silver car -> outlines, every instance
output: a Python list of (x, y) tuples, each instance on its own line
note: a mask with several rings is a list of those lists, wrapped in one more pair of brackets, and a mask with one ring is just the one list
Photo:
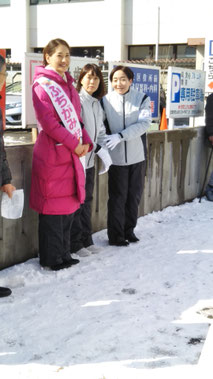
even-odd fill
[(15, 125), (21, 125), (22, 121), (22, 103), (21, 86), (21, 82), (19, 81), (11, 84), (6, 87), (6, 124)]

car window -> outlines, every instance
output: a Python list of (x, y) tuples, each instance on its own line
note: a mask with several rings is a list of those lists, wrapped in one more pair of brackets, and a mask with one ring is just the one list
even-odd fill
[(9, 84), (6, 88), (6, 93), (21, 93), (22, 89), (22, 85), (21, 81), (17, 81), (19, 82), (15, 82), (11, 84)]

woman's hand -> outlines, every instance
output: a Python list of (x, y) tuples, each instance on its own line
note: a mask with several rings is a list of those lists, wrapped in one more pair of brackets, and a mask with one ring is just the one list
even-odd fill
[(88, 153), (89, 147), (91, 145), (87, 144), (83, 144), (82, 146), (84, 147), (84, 151), (83, 155), (80, 156), (82, 156), (86, 155)]
[(89, 149), (89, 144), (80, 144), (79, 142), (79, 144), (74, 151), (77, 156), (78, 154), (78, 157), (82, 157), (86, 155)]
[(14, 191), (16, 190), (16, 186), (15, 188), (12, 184), (6, 184), (4, 185), (0, 188), (2, 192), (8, 193), (7, 194), (9, 198), (12, 198), (13, 192)]

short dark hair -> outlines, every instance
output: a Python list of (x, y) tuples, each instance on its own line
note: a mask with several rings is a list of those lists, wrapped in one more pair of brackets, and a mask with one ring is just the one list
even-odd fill
[(100, 80), (100, 82), (98, 88), (92, 95), (94, 97), (100, 100), (105, 94), (106, 93), (105, 86), (102, 73), (99, 67), (95, 64), (86, 64), (81, 70), (78, 80), (76, 88), (79, 93), (80, 91), (82, 86), (81, 82), (83, 78), (90, 70), (92, 75), (96, 75)]
[(44, 48), (43, 51), (43, 63), (45, 67), (46, 65), (47, 67), (48, 63), (46, 60), (46, 54), (50, 55), (49, 56), (53, 55), (56, 49), (59, 45), (63, 45), (67, 47), (70, 53), (70, 47), (68, 43), (64, 40), (59, 38), (51, 40)]
[(115, 73), (116, 72), (120, 70), (123, 71), (129, 80), (133, 80), (134, 78), (134, 74), (132, 70), (127, 66), (120, 65), (115, 67), (114, 67), (111, 72), (110, 75), (110, 80), (112, 83), (113, 77)]
[(0, 70), (1, 72), (3, 67), (6, 63), (5, 58), (1, 55), (0, 56)]

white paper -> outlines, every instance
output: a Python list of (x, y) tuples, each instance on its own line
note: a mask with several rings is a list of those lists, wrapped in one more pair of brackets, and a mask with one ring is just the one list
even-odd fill
[(13, 195), (10, 199), (7, 194), (4, 191), (2, 195), (1, 210), (1, 216), (8, 219), (17, 219), (21, 217), (22, 217), (23, 210), (24, 204), (24, 193), (23, 189), (19, 189), (21, 190), (17, 190), (13, 191)]

